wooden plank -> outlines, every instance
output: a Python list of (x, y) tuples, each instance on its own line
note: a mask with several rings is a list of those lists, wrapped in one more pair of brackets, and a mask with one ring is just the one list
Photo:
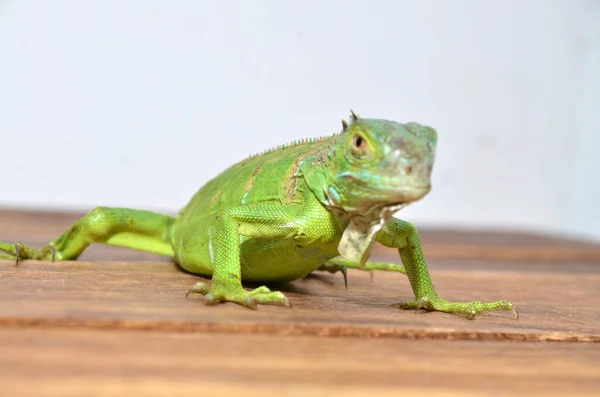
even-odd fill
[[(518, 322), (505, 313), (483, 315), (472, 321), (440, 313), (419, 313), (399, 311), (389, 305), (413, 297), (404, 275), (377, 273), (373, 281), (364, 272), (350, 271), (349, 291), (344, 290), (341, 275), (325, 275), (281, 286), (293, 303), (293, 308), (263, 307), (256, 312), (230, 304), (206, 308), (196, 296), (186, 300), (183, 296), (198, 278), (179, 271), (168, 259), (121, 248), (94, 245), (76, 262), (50, 263), (27, 261), (16, 267), (9, 261), (0, 261), (0, 325), (17, 327), (21, 326), (202, 331), (311, 335), (335, 335), (408, 338), (459, 339), (598, 341), (600, 336), (600, 266), (592, 262), (576, 262), (556, 263), (516, 261), (429, 259), (434, 281), (442, 296), (455, 300), (484, 300), (511, 299), (522, 314)], [(57, 235), (81, 214), (0, 212), (1, 232), (45, 242)], [(590, 244), (561, 240), (532, 237), (534, 245), (542, 247), (552, 244), (576, 249)], [(473, 244), (513, 244), (512, 237), (493, 239), (489, 233), (471, 234)], [(458, 244), (454, 234), (433, 232), (431, 241), (447, 239), (450, 245)], [(395, 251), (380, 251), (375, 258), (399, 262)]]
[(0, 389), (2, 397), (23, 396), (161, 396), (262, 396), (275, 395), (298, 396), (390, 396), (394, 395), (429, 396), (521, 395), (536, 396), (597, 396), (600, 390), (600, 345), (495, 342), (383, 340), (302, 336), (293, 338), (282, 336), (160, 333), (138, 332), (108, 332), (73, 330), (0, 330)]
[(323, 275), (281, 286), (293, 304), (292, 308), (263, 306), (255, 311), (232, 304), (205, 306), (198, 296), (185, 299), (184, 295), (198, 278), (180, 271), (174, 265), (165, 263), (109, 262), (56, 262), (25, 261), (16, 268), (11, 261), (0, 261), (0, 326), (11, 326), (124, 329), (191, 332), (204, 331), (238, 333), (264, 333), (281, 335), (359, 336), (409, 338), (544, 341), (600, 341), (600, 275), (591, 273), (585, 275), (496, 272), (434, 272), (433, 277), (439, 292), (451, 300), (512, 299), (522, 316), (518, 322), (508, 313), (483, 314), (473, 321), (442, 313), (421, 313), (400, 310), (389, 305), (413, 297), (404, 274), (376, 273), (373, 281), (365, 272), (351, 271), (349, 275), (349, 289), (345, 291), (341, 275)]
[[(0, 396), (193, 395), (376, 395), (452, 396), (529, 394), (543, 396), (600, 395), (600, 343), (536, 343), (540, 341), (579, 342), (600, 342), (600, 265), (593, 255), (569, 255), (582, 251), (595, 253), (599, 247), (589, 243), (527, 235), (426, 231), (422, 235), (427, 250), (441, 249), (428, 256), (436, 288), (448, 299), (512, 299), (522, 314), (518, 322), (507, 313), (483, 315), (472, 321), (441, 313), (419, 313), (400, 311), (389, 304), (413, 297), (404, 275), (376, 273), (372, 281), (367, 273), (351, 270), (347, 292), (341, 276), (326, 274), (280, 287), (294, 304), (293, 308), (263, 307), (255, 312), (232, 304), (205, 306), (197, 296), (186, 300), (184, 294), (199, 278), (179, 271), (168, 259), (115, 247), (92, 246), (79, 262), (54, 263), (26, 261), (16, 268), (10, 260), (0, 262)], [(40, 246), (66, 229), (80, 214), (61, 214), (0, 211), (0, 240), (18, 240)], [(399, 261), (395, 251), (379, 250), (375, 255), (380, 259)], [(558, 258), (547, 259), (549, 246), (561, 250)]]

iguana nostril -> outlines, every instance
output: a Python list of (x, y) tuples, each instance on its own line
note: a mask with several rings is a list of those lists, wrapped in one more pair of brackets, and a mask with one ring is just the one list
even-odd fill
[(411, 175), (413, 171), (413, 167), (414, 166), (410, 165), (406, 167), (405, 168), (405, 174), (407, 175)]

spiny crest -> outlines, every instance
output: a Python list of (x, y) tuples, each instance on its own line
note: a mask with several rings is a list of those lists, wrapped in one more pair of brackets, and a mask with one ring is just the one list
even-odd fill
[(257, 153), (249, 156), (249, 158), (255, 157), (269, 153), (287, 148), (306, 144), (310, 144), (324, 141), (332, 137), (339, 135), (339, 132), (328, 136), (312, 137), (295, 140), (288, 143), (278, 145), (274, 147), (268, 149), (262, 152)]
[[(252, 158), (279, 150), (300, 145), (321, 142), (325, 140), (339, 135), (347, 131), (349, 124), (344, 120), (342, 120), (342, 131), (333, 134), (328, 136), (324, 136), (309, 138), (304, 138), (299, 140), (295, 140), (288, 143), (279, 145), (268, 149), (262, 152), (256, 153), (249, 156), (249, 158)], [(360, 117), (352, 110), (350, 110), (351, 116), (350, 122), (351, 124), (357, 121)]]

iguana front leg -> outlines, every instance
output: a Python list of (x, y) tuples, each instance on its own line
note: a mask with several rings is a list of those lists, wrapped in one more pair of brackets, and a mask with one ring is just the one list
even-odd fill
[(428, 271), (417, 230), (411, 223), (394, 218), (378, 232), (377, 241), (385, 246), (398, 248), (399, 252), (412, 288), (415, 295), (415, 300), (401, 303), (397, 305), (403, 309), (424, 309), (430, 311), (439, 311), (463, 315), (470, 319), (474, 318), (477, 313), (501, 310), (517, 312), (512, 303), (506, 300), (486, 303), (481, 301), (463, 302), (452, 302), (439, 297), (435, 289)]
[(203, 294), (206, 303), (211, 304), (222, 302), (234, 302), (250, 308), (256, 308), (258, 304), (267, 304), (289, 306), (289, 302), (283, 293), (277, 291), (272, 292), (265, 285), (250, 291), (245, 290), (242, 285), (240, 236), (265, 240), (283, 238), (293, 239), (296, 233), (295, 222), (298, 218), (298, 209), (293, 206), (270, 204), (266, 205), (240, 206), (227, 209), (216, 216), (212, 225), (209, 226), (209, 248), (213, 268), (212, 285), (208, 285), (203, 282), (198, 282), (188, 293), (196, 293)]

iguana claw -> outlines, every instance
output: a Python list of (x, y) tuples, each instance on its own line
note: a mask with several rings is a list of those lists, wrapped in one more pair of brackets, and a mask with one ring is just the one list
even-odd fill
[(344, 265), (336, 263), (332, 261), (328, 261), (319, 267), (317, 270), (322, 271), (326, 271), (330, 273), (334, 274), (338, 272), (342, 273), (346, 290), (348, 289), (348, 270), (347, 272), (348, 267)]
[(513, 304), (512, 311), (513, 315), (516, 317), (516, 321), (519, 321), (520, 317), (520, 315), (518, 310)]
[(16, 256), (15, 262), (15, 266), (18, 266), (19, 264), (19, 262), (21, 251), (20, 243), (16, 243), (18, 244), (15, 244), (15, 258)]

